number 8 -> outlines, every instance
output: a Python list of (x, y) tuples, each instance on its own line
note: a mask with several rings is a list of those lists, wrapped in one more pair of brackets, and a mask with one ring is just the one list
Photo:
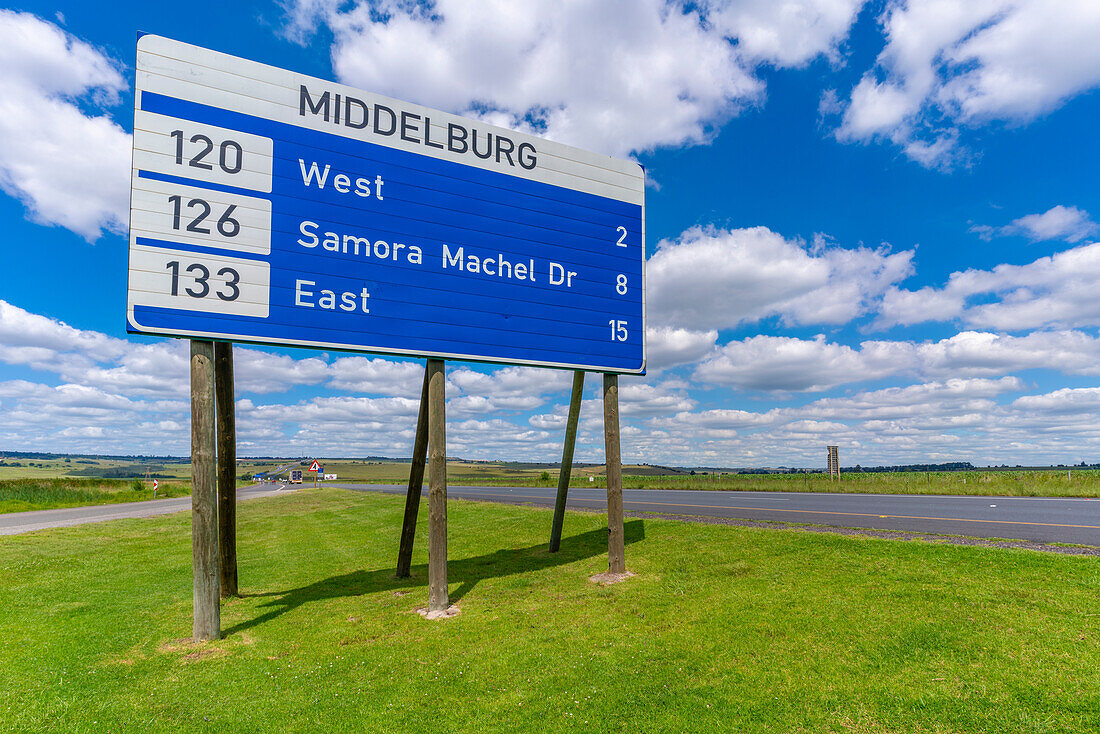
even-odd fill
[(627, 292), (627, 278), (625, 274), (618, 274), (616, 281), (616, 288), (617, 292), (621, 295), (625, 295)]

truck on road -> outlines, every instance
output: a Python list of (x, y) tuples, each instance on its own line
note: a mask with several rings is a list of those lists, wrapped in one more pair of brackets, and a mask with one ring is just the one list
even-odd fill
[(302, 477), (303, 473), (301, 470), (292, 470), (290, 473), (290, 483), (295, 484), (301, 484), (303, 481)]

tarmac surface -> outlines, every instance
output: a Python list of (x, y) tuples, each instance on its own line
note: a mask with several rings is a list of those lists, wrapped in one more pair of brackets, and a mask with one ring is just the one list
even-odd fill
[[(629, 489), (623, 491), (625, 511), (634, 512), (779, 522), (964, 536), (976, 538), (1008, 538), (1043, 543), (1058, 543), (1100, 546), (1100, 499), (1074, 498), (863, 494)], [(190, 496), (139, 502), (0, 514), (0, 535), (19, 534), (41, 529), (128, 518), (148, 517), (190, 510)], [(448, 495), (453, 498), (551, 507), (554, 503), (556, 488), (449, 486)], [(571, 487), (567, 507), (582, 510), (606, 510), (606, 494), (604, 489)], [(238, 501), (266, 497), (293, 490), (283, 483), (266, 483), (238, 489)], [(405, 495), (405, 485), (372, 485), (329, 482), (323, 486)]]
[[(1044, 543), (1061, 543), (1100, 546), (1100, 499), (1072, 498), (865, 494), (629, 489), (623, 491), (625, 511), (771, 521), (956, 535), (980, 538), (1009, 538)], [(448, 496), (455, 498), (553, 507), (556, 488), (449, 486)], [(574, 509), (606, 510), (605, 489), (571, 488), (567, 506)], [(325, 483), (349, 489), (405, 494), (406, 486)]]
[[(135, 502), (0, 514), (0, 535), (20, 534), (48, 528), (62, 527), (120, 519), (148, 517), (179, 512), (191, 509), (191, 496)], [(237, 489), (238, 501), (267, 497), (287, 491), (282, 484), (264, 483)]]

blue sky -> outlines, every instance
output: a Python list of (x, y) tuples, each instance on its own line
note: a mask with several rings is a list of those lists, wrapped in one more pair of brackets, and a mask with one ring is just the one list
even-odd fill
[[(0, 448), (183, 455), (188, 449), (185, 343), (124, 335), (126, 223), (135, 37), (142, 30), (552, 137), (567, 143), (641, 161), (652, 179), (646, 195), (650, 374), (621, 380), (626, 460), (720, 466), (824, 465), (824, 445), (838, 443), (845, 465), (959, 460), (999, 464), (1098, 461), (1100, 235), (1095, 121), (1100, 115), (1100, 8), (1088, 1), (811, 0), (668, 3), (654, 0), (521, 4), (508, 2), (344, 3), (313, 0), (294, 3), (190, 4), (182, 17), (178, 7), (120, 3), (107, 13), (90, 3), (12, 6), (1, 12), (0, 216), (7, 274), (0, 298)], [(238, 347), (241, 454), (408, 455), (423, 362), (309, 351)], [(570, 375), (562, 372), (450, 364), (450, 452), (468, 457), (554, 460), (559, 454)], [(589, 378), (577, 458), (600, 461), (603, 446), (595, 377)]]

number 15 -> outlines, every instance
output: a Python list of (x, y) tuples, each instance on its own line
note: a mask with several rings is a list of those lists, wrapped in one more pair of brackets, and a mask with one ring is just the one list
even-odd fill
[(611, 340), (616, 341), (625, 342), (628, 336), (628, 332), (626, 327), (627, 323), (625, 320), (611, 320), (608, 322), (611, 329)]

